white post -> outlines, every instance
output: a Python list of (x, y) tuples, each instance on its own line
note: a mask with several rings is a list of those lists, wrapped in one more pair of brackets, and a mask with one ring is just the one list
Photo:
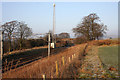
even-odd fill
[(43, 76), (43, 80), (45, 80), (45, 75), (43, 73), (42, 78)]
[(48, 33), (48, 56), (50, 56), (50, 33)]

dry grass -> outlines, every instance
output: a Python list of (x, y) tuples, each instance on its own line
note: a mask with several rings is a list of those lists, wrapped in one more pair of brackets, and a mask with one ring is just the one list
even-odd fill
[(95, 45), (97, 46), (108, 45), (106, 46), (110, 45), (108, 46), (113, 45), (117, 45), (115, 44), (119, 45), (120, 43), (120, 41), (116, 40), (113, 40), (108, 39), (104, 40), (96, 40), (88, 42), (90, 45)]
[[(77, 59), (80, 53), (81, 55), (84, 51), (84, 47), (85, 49), (86, 44), (80, 44), (82, 45), (77, 45), (69, 48), (64, 51), (65, 52), (61, 52), (58, 54), (54, 54), (49, 57), (46, 57), (39, 60), (26, 65), (13, 70), (7, 72), (3, 74), (3, 78), (41, 78), (43, 74), (45, 74), (47, 78), (52, 78), (63, 77), (62, 74), (63, 76), (64, 68), (68, 66), (70, 65), (68, 64), (70, 64), (68, 59), (70, 56), (71, 58), (73, 54), (76, 54), (77, 58), (76, 56)], [(59, 75), (57, 76), (56, 76), (55, 72), (56, 74), (56, 70), (55, 67), (56, 69), (55, 62), (55, 61), (58, 61), (58, 71)], [(65, 65), (63, 67), (62, 61), (62, 57), (64, 56), (65, 61)]]

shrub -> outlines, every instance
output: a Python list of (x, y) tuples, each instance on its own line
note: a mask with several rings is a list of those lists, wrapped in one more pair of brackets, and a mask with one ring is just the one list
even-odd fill
[(31, 40), (26, 40), (25, 43), (24, 43), (26, 48), (29, 48), (42, 46), (47, 45), (47, 42), (42, 39), (29, 39)]
[(101, 46), (102, 45), (108, 45), (113, 44), (113, 41), (111, 40), (94, 40), (96, 41), (92, 41), (93, 45)]
[(86, 37), (82, 36), (81, 37), (77, 37), (74, 41), (75, 44), (81, 44), (87, 42), (87, 41)]
[[(27, 40), (27, 39), (23, 41), (22, 45), (22, 49), (26, 49), (36, 47), (47, 45), (47, 42), (45, 40), (41, 39), (31, 39)], [(11, 51), (18, 50), (20, 49), (19, 42), (18, 40), (15, 40), (11, 42), (11, 49), (12, 47)], [(9, 46), (9, 42), (6, 40), (4, 40), (4, 45), (3, 43), (4, 47), (4, 53), (7, 53), (9, 51), (9, 47), (7, 46)]]

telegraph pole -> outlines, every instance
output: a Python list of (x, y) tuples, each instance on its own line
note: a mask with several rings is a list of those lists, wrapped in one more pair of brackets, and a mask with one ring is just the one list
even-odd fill
[(1, 29), (1, 60), (2, 62), (3, 50), (3, 31)]
[(51, 47), (50, 42), (50, 31), (48, 34), (48, 58), (50, 55), (50, 45)]

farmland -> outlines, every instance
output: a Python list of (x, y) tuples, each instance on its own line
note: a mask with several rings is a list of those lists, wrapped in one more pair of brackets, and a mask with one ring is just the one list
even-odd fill
[(112, 45), (114, 46), (110, 46), (102, 47), (98, 48), (98, 54), (100, 59), (102, 63), (103, 68), (106, 70), (105, 76), (114, 78), (115, 77), (119, 76), (118, 71), (119, 73), (118, 65), (119, 67), (118, 58), (118, 47), (120, 46), (116, 45)]
[(116, 68), (118, 68), (118, 46), (116, 46), (118, 45), (114, 46), (100, 47), (99, 50), (98, 55), (99, 55), (102, 62), (106, 65), (112, 66)]

